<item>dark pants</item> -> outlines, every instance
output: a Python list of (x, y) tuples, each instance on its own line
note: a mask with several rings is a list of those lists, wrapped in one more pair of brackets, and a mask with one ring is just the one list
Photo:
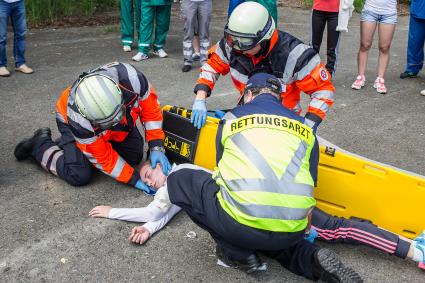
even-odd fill
[(410, 247), (410, 243), (401, 239), (397, 235), (382, 229), (368, 222), (351, 219), (340, 218), (332, 216), (317, 208), (314, 208), (312, 216), (312, 226), (318, 233), (319, 238), (327, 242), (336, 242), (354, 244), (363, 244), (395, 255), (404, 259), (406, 257)]
[[(93, 165), (75, 144), (74, 138), (70, 130), (65, 124), (58, 122), (58, 128), (62, 136), (56, 142), (49, 138), (44, 139), (37, 142), (33, 149), (32, 155), (37, 162), (39, 162), (44, 169), (56, 175), (70, 184), (74, 186), (80, 186), (88, 184), (93, 173)], [(144, 141), (136, 127), (129, 134), (121, 143), (111, 142), (112, 147), (116, 150), (118, 154), (122, 157), (131, 165), (136, 165), (143, 159), (143, 147)]]
[(313, 10), (312, 15), (312, 39), (311, 39), (313, 48), (319, 53), (323, 37), (324, 29), (327, 24), (327, 61), (326, 68), (333, 76), (336, 70), (337, 61), (338, 53), (338, 47), (340, 32), (335, 30), (338, 24), (338, 12), (328, 12)]
[(220, 193), (219, 188), (212, 178), (211, 174), (202, 170), (185, 169), (181, 169), (170, 174), (167, 181), (169, 196), (172, 203), (182, 208), (196, 224), (205, 230), (208, 231), (217, 244), (229, 258), (237, 260), (245, 259), (250, 255), (256, 252), (262, 253), (279, 261), (281, 265), (296, 274), (304, 276), (310, 279), (318, 279), (313, 277), (313, 260), (315, 252), (319, 249), (316, 245), (310, 243), (304, 240), (304, 231), (293, 233), (274, 232), (256, 229), (239, 223), (225, 212), (221, 207), (215, 194)]

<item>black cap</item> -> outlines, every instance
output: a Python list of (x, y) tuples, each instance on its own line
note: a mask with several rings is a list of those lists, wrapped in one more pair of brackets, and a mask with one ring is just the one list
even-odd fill
[(245, 90), (248, 90), (254, 88), (258, 89), (259, 88), (267, 87), (273, 90), (277, 93), (281, 93), (282, 91), (282, 86), (279, 80), (273, 75), (265, 73), (257, 73), (250, 77), (246, 85)]

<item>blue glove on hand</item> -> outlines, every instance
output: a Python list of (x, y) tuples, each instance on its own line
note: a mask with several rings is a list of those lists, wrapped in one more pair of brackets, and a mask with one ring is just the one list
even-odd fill
[(315, 229), (311, 228), (308, 234), (306, 234), (304, 238), (306, 238), (304, 239), (311, 243), (314, 243), (315, 239), (318, 235), (317, 231)]
[(206, 105), (206, 100), (204, 99), (195, 99), (195, 101), (192, 108), (191, 122), (194, 126), (196, 128), (200, 129), (205, 125), (206, 121), (207, 112)]
[(164, 153), (158, 150), (152, 150), (149, 157), (151, 161), (151, 167), (154, 168), (156, 167), (157, 163), (160, 163), (161, 166), (164, 174), (167, 176), (172, 168), (172, 167)]
[(147, 185), (140, 179), (139, 179), (135, 185), (135, 188), (141, 190), (147, 194), (150, 195), (155, 195), (156, 191)]

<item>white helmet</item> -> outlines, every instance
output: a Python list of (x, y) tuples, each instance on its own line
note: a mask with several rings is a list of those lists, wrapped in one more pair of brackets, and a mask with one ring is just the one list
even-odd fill
[(123, 98), (121, 90), (117, 83), (109, 77), (103, 74), (94, 73), (84, 76), (78, 83), (75, 89), (75, 98), (77, 107), (80, 113), (86, 118), (95, 126), (104, 129), (109, 129), (120, 122), (125, 115), (125, 108), (123, 102)]
[(229, 46), (240, 51), (245, 51), (253, 48), (258, 44), (271, 38), (275, 30), (275, 24), (273, 19), (269, 14), (266, 8), (262, 5), (256, 2), (249, 1), (240, 4), (234, 9), (230, 16), (227, 24), (225, 28), (225, 37)]

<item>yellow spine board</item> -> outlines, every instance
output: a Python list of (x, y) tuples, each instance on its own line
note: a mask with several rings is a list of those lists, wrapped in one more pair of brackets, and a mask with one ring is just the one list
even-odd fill
[[(343, 150), (330, 148), (320, 144), (320, 154), (318, 176), (318, 184), (315, 190), (315, 196), (317, 200), (317, 206), (332, 215), (348, 218), (353, 217), (367, 220), (385, 229), (408, 238), (414, 238), (425, 229), (425, 221), (422, 206), (425, 201), (425, 177), (364, 158)], [(219, 120), (208, 116), (206, 125), (200, 132), (194, 164), (213, 170), (216, 163), (216, 150), (215, 143)], [(167, 112), (171, 106), (167, 106), (162, 109)]]

